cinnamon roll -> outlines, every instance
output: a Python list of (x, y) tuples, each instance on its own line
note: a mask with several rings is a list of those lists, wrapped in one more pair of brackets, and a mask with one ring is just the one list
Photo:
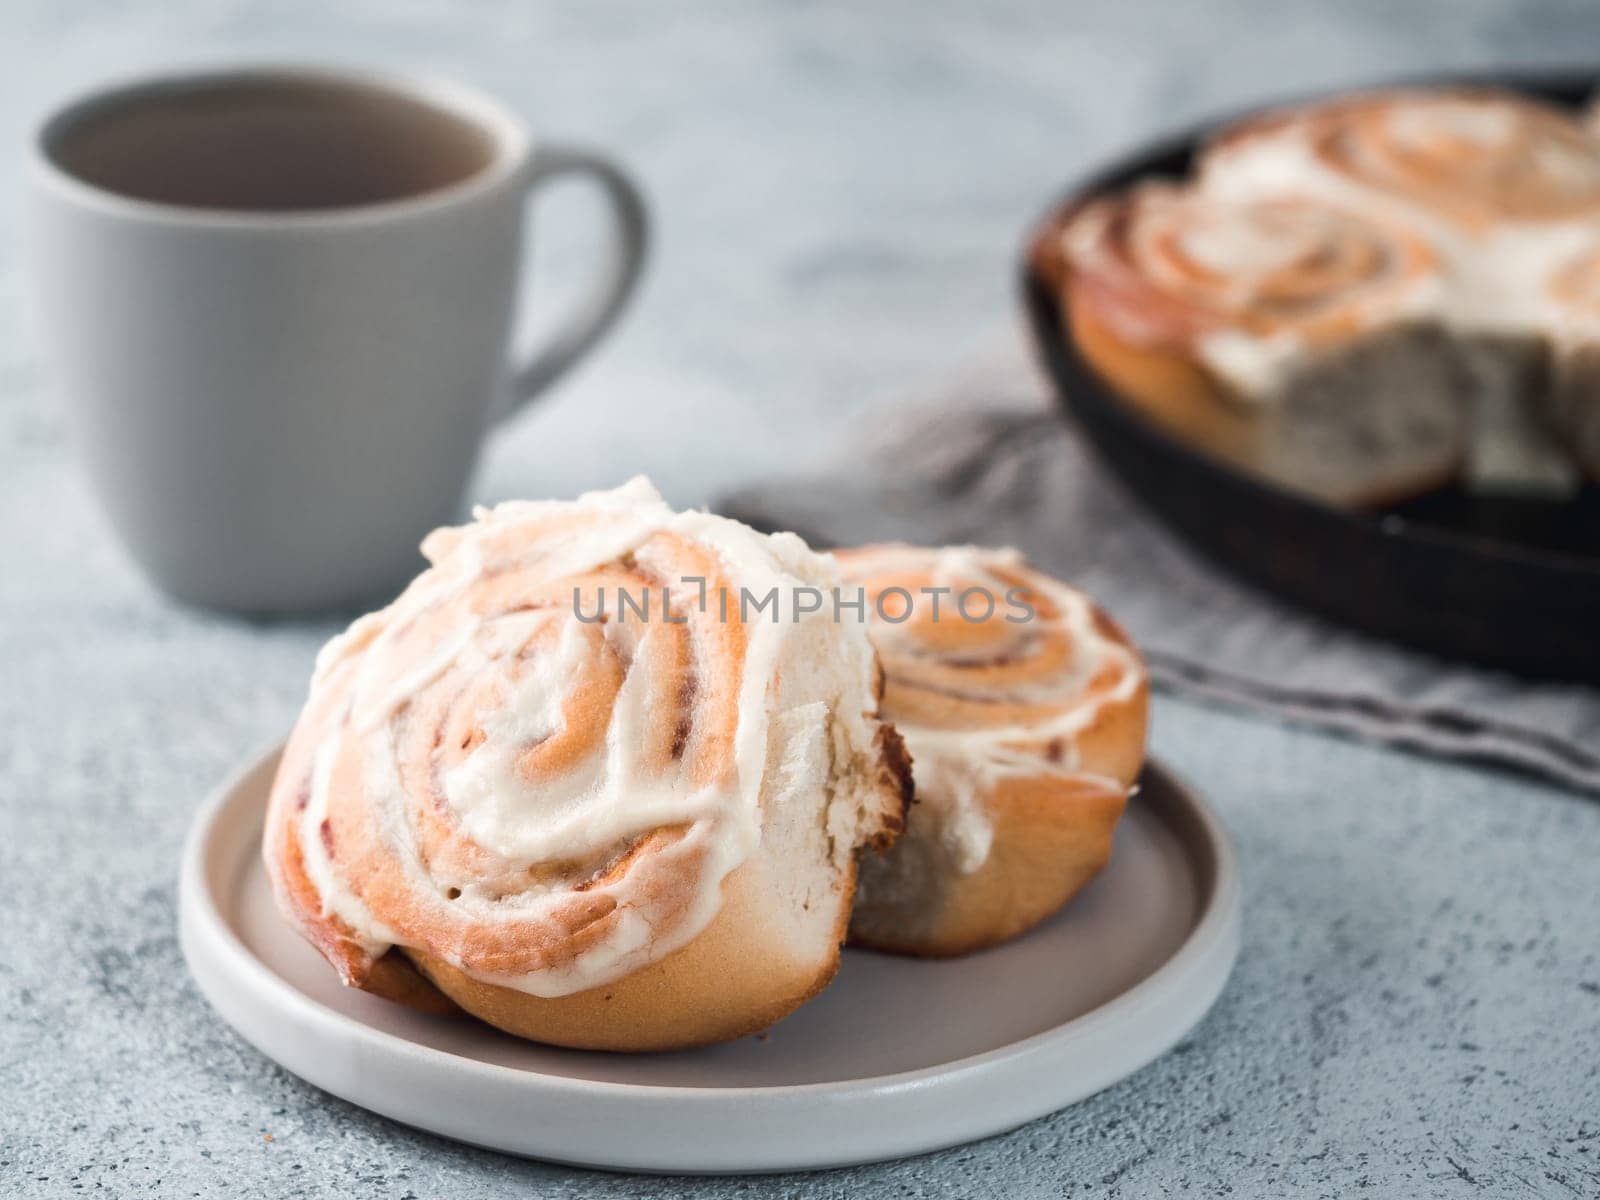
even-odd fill
[(1149, 416), (1211, 453), (1288, 487), (1340, 504), (1373, 504), (1433, 487), (1459, 470), (1465, 443), (1459, 365), (1441, 334), (1437, 315), (1450, 279), (1433, 244), (1407, 223), (1297, 195), (1237, 201), (1166, 183), (1147, 183), (1126, 193), (1093, 201), (1069, 218), (1060, 237), (1060, 270), (1070, 331), (1083, 354), (1120, 393)]
[(283, 755), (271, 796), (263, 849), (280, 908), (348, 984), (427, 1008), (453, 1004), (510, 1033), (559, 1045), (613, 1050), (666, 1049), (727, 1039), (770, 1025), (824, 986), (835, 970), (854, 889), (856, 849), (890, 842), (901, 824), (907, 781), (898, 738), (878, 717), (879, 673), (865, 627), (811, 602), (837, 585), (834, 567), (792, 535), (765, 536), (716, 515), (672, 512), (643, 479), (571, 502), (511, 503), (478, 512), (472, 525), (433, 532), (422, 547), (431, 565), (388, 607), (358, 620), (320, 653), (308, 701)]
[(953, 955), (989, 946), (1021, 933), (1056, 911), (1106, 864), (1114, 829), (1143, 762), (1148, 683), (1141, 659), (1121, 630), (1082, 594), (1032, 568), (1013, 550), (875, 545), (838, 553), (846, 581), (862, 588), (886, 678), (882, 714), (899, 728), (912, 757), (915, 799), (905, 832), (888, 854), (864, 854), (850, 937), (859, 945), (913, 955)]
[(1542, 415), (1552, 382), (1552, 341), (1544, 290), (1551, 273), (1591, 240), (1600, 221), (1600, 143), (1569, 113), (1533, 99), (1488, 89), (1396, 90), (1344, 98), (1246, 121), (1218, 138), (1202, 155), (1198, 186), (1220, 199), (1309, 193), (1360, 212), (1409, 221), (1428, 235), (1449, 268), (1452, 284), (1441, 298), (1437, 319), (1449, 331), (1463, 374), (1460, 390), (1469, 430), (1463, 477), (1479, 490), (1567, 495), (1579, 481), (1570, 456)]
[(1487, 89), (1393, 90), (1352, 96), (1250, 119), (1227, 131), (1204, 151), (1200, 169), (1201, 185), (1214, 194), (1239, 198), (1306, 192), (1357, 208), (1380, 206), (1404, 216), (1466, 234), (1487, 234), (1519, 227), (1525, 230), (1600, 219), (1600, 145), (1568, 113), (1530, 98)]
[(1376, 507), (1459, 481), (1476, 490), (1561, 498), (1581, 483), (1573, 422), (1583, 418), (1592, 332), (1575, 349), (1564, 302), (1553, 299), (1551, 282), (1593, 246), (1600, 223), (1600, 141), (1572, 114), (1535, 100), (1493, 90), (1456, 88), (1362, 94), (1267, 114), (1229, 127), (1202, 149), (1192, 184), (1151, 183), (1089, 205), (1068, 222), (1053, 270), (1065, 295), (1067, 324), (1082, 353), (1127, 401), (1198, 447), (1289, 488), (1338, 505)]

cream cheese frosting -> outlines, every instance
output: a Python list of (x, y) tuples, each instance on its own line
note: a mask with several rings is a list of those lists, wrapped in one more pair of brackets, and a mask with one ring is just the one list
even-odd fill
[[(704, 931), (721, 906), (721, 884), (761, 843), (765, 805), (813, 805), (833, 836), (836, 860), (847, 862), (862, 829), (849, 789), (834, 787), (843, 765), (869, 753), (879, 729), (872, 710), (877, 666), (864, 626), (800, 598), (811, 590), (829, 592), (839, 584), (832, 562), (791, 534), (762, 535), (728, 518), (672, 511), (644, 478), (573, 502), (514, 502), (477, 510), (471, 525), (436, 531), (423, 544), (430, 565), (390, 607), (358, 620), (319, 654), (308, 711), (325, 713), (316, 740), (304, 806), (295, 819), (306, 874), (319, 894), (324, 918), (337, 919), (374, 959), (393, 945), (417, 945), (416, 930), (379, 912), (386, 907), (416, 914), (427, 948), (470, 975), (539, 996), (561, 996), (603, 984), (670, 953)], [(673, 615), (691, 626), (692, 683), (650, 668), (681, 633), (659, 593), (653, 620), (578, 620), (604, 593), (560, 602), (563, 581), (605, 577), (618, 563), (641, 570), (659, 587), (671, 588)], [(585, 905), (615, 902), (604, 937), (496, 970), (473, 958), (473, 939), (503, 933), (505, 941), (558, 938), (563, 908), (579, 892)], [(338, 853), (329, 853), (327, 835), (336, 786), (348, 786), (353, 772), (375, 826), (383, 877), (353, 879), (358, 874)], [(772, 603), (741, 623), (742, 644), (720, 650), (719, 595), (705, 597), (703, 578), (668, 576), (678, 565), (660, 550), (663, 536), (706, 553), (728, 586)], [(652, 760), (641, 748), (685, 722), (684, 705), (736, 704), (737, 716), (724, 757), (708, 735), (678, 758)], [(656, 831), (675, 831), (648, 868), (586, 877)], [(583, 746), (584, 687), (608, 688), (603, 735)], [(419, 832), (418, 806), (439, 805), (451, 833), (441, 854)], [(551, 746), (580, 744), (558, 770), (531, 770), (533, 760)], [(528, 593), (549, 600), (523, 604), (494, 590), (514, 570)], [(456, 728), (470, 728), (477, 744), (450, 758)], [(439, 734), (418, 732), (418, 722), (439, 722)]]
[(1573, 443), (1593, 443), (1600, 403), (1595, 367), (1600, 341), (1586, 265), (1600, 255), (1600, 142), (1563, 111), (1509, 93), (1450, 89), (1361, 94), (1245, 120), (1203, 147), (1190, 182), (1148, 181), (1085, 206), (1062, 230), (1070, 295), (1115, 342), (1152, 352), (1130, 370), (1154, 393), (1166, 353), (1202, 367), (1233, 416), (1194, 408), (1169, 419), (1191, 422), (1208, 444), (1293, 487), (1338, 502), (1388, 496), (1392, 489), (1457, 474), (1473, 489), (1557, 496), (1573, 494), (1597, 459)]
[[(1254, 203), (1272, 196), (1308, 197), (1353, 212), (1405, 223), (1435, 246), (1440, 261), (1439, 286), (1407, 315), (1467, 335), (1535, 336), (1564, 324), (1566, 318), (1549, 285), (1559, 271), (1585, 250), (1600, 247), (1600, 143), (1539, 137), (1518, 125), (1516, 104), (1483, 97), (1409, 96), (1393, 96), (1379, 117), (1387, 152), (1424, 154), (1430, 138), (1465, 158), (1487, 182), (1497, 154), (1513, 143), (1522, 170), (1569, 200), (1542, 214), (1512, 208), (1505, 214), (1467, 219), (1443, 205), (1351, 174), (1320, 156), (1313, 131), (1320, 112), (1285, 116), (1276, 126), (1227, 136), (1203, 156), (1195, 184), (1202, 194), (1231, 204)], [(1249, 396), (1270, 397), (1303, 362), (1305, 349), (1280, 338), (1255, 339), (1232, 331), (1204, 350), (1208, 362), (1220, 375)], [(1375, 114), (1385, 98), (1371, 100)]]
[[(914, 596), (909, 620), (876, 620), (872, 631), (890, 680), (884, 710), (902, 736), (911, 755), (916, 798), (904, 838), (938, 847), (957, 873), (970, 874), (987, 862), (994, 835), (988, 798), (1004, 779), (1054, 775), (1064, 779), (1086, 775), (1079, 759), (1077, 740), (1105, 707), (1128, 703), (1144, 684), (1144, 668), (1133, 649), (1105, 632), (1087, 596), (1029, 567), (1019, 550), (966, 545), (935, 549), (889, 545), (852, 553), (845, 562), (847, 576), (855, 581), (925, 578), (924, 588), (945, 590), (939, 615), (932, 614), (929, 596)], [(985, 621), (964, 621), (955, 599), (968, 589), (979, 589), (994, 599), (994, 613)], [(938, 633), (940, 621), (984, 627), (996, 636), (965, 645)], [(1031, 599), (1032, 617), (1008, 600), (1023, 580)], [(863, 888), (876, 887), (873, 863), (864, 864)], [(1050, 665), (1030, 670), (1030, 660)]]
[(1244, 401), (1267, 403), (1303, 362), (1323, 330), (1380, 327), (1433, 320), (1452, 293), (1450, 272), (1430, 242), (1384, 216), (1306, 200), (1293, 192), (1222, 195), (1155, 182), (1135, 187), (1124, 204), (1101, 202), (1082, 211), (1063, 233), (1066, 256), (1088, 275), (1112, 281), (1131, 274), (1151, 290), (1108, 307), (1120, 335), (1137, 342), (1160, 343), (1178, 334), (1200, 359)]

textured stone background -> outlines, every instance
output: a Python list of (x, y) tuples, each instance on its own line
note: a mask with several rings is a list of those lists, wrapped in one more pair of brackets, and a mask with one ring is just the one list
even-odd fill
[[(36, 2), (0, 12), (0, 136), (14, 149), (40, 105), (87, 80), (177, 60), (311, 56), (434, 68), (494, 89), (545, 127), (615, 148), (650, 189), (661, 240), (641, 302), (601, 358), (491, 444), (475, 491), (480, 498), (568, 493), (648, 469), (681, 504), (827, 455), (865, 412), (932, 388), (976, 353), (1013, 344), (1011, 260), (1025, 223), (1075, 171), (1148, 131), (1271, 94), (1419, 68), (1509, 62), (1600, 63), (1600, 16), (1592, 2), (1191, 0), (1178, 3), (798, 6), (776, 3), (534, 5), (425, 0), (279, 6), (240, 0)], [(765, 1181), (673, 1182), (708, 1195), (1293, 1195), (1600, 1195), (1600, 806), (1490, 771), (1438, 764), (1164, 699), (1158, 706), (1155, 747), (1216, 798), (1236, 836), (1247, 875), (1247, 946), (1218, 1009), (1177, 1052), (1094, 1100), (1008, 1136), (894, 1165)], [(194, 805), (235, 761), (288, 726), (326, 625), (239, 622), (173, 608), (133, 573), (92, 504), (26, 331), (13, 153), (0, 165), (0, 864), (13, 913), (0, 931), (0, 1194), (517, 1196), (658, 1194), (665, 1181), (568, 1171), (466, 1149), (400, 1128), (313, 1091), (260, 1057), (209, 1012), (187, 980), (173, 931), (175, 856)], [(553, 197), (543, 218), (542, 309), (582, 274), (596, 231), (583, 195)]]

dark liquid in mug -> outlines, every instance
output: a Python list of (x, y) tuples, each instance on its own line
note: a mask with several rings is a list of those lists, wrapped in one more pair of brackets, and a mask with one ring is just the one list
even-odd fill
[(47, 152), (59, 167), (87, 183), (129, 197), (177, 206), (243, 211), (326, 210), (402, 199), (458, 184), (487, 167), (495, 155), (494, 139), (470, 121), (400, 93), (364, 84), (296, 80), (198, 81), (110, 98), (48, 135)]

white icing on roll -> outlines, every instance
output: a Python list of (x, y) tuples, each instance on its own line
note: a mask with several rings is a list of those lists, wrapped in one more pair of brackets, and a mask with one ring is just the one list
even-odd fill
[[(1030, 567), (1017, 549), (958, 546), (936, 549), (888, 544), (844, 555), (846, 576), (860, 582), (927, 573), (930, 588), (949, 588), (935, 621), (963, 621), (954, 601), (964, 589), (981, 588), (994, 598), (995, 610), (986, 625), (1024, 615), (1006, 599), (1022, 577), (1038, 608), (1053, 607), (1057, 613), (1009, 623), (1016, 654), (1058, 639), (1070, 649), (1067, 661), (1043, 679), (1004, 681), (991, 690), (976, 682), (965, 693), (929, 684), (928, 690), (955, 699), (1032, 709), (1023, 717), (983, 723), (922, 721), (904, 705), (885, 707), (911, 754), (916, 798), (909, 819), (908, 836), (938, 843), (958, 873), (971, 874), (987, 861), (994, 836), (987, 799), (1006, 778), (1057, 775), (1064, 779), (1089, 775), (1080, 765), (1077, 740), (1107, 706), (1126, 704), (1144, 686), (1145, 669), (1133, 649), (1102, 631), (1092, 602), (1082, 593)], [(980, 667), (996, 648), (931, 648), (925, 635), (933, 616), (929, 597), (914, 597), (911, 621), (874, 621), (873, 634), (889, 675), (891, 697), (900, 688), (916, 691), (909, 664)], [(1091, 683), (1113, 674), (1113, 686), (1091, 694)]]
[(1135, 187), (1122, 201), (1102, 201), (1085, 209), (1064, 231), (1067, 258), (1109, 293), (1125, 287), (1141, 299), (1123, 298), (1098, 315), (1112, 318), (1119, 336), (1138, 343), (1161, 344), (1178, 338), (1243, 400), (1268, 402), (1320, 343), (1337, 334), (1433, 320), (1449, 293), (1449, 275), (1433, 245), (1409, 226), (1374, 214), (1289, 194), (1253, 198), (1219, 197), (1158, 182)]
[[(636, 870), (580, 890), (585, 900), (615, 899), (617, 916), (604, 937), (561, 958), (531, 954), (525, 970), (487, 973), (449, 945), (424, 946), (478, 978), (540, 996), (567, 995), (622, 977), (682, 946), (707, 927), (721, 906), (721, 884), (760, 844), (764, 804), (811, 804), (836, 837), (835, 856), (841, 866), (854, 850), (862, 818), (848, 789), (829, 790), (840, 767), (872, 752), (879, 726), (870, 714), (877, 666), (863, 625), (837, 621), (831, 604), (807, 613), (796, 601), (803, 589), (835, 589), (833, 564), (790, 533), (767, 536), (710, 513), (674, 513), (643, 478), (613, 491), (591, 493), (574, 502), (514, 502), (476, 511), (474, 524), (430, 534), (423, 548), (432, 565), (388, 608), (358, 620), (320, 653), (307, 714), (332, 706), (332, 718), (320, 729), (303, 810), (295, 817), (305, 872), (320, 896), (324, 916), (338, 918), (374, 959), (393, 944), (418, 945), (419, 937), (377, 918), (324, 847), (335, 762), (348, 751), (359, 755), (360, 786), (378, 828), (393, 883), (426, 922), (557, 933), (558, 907), (574, 897), (574, 880), (539, 876), (551, 864), (603, 862), (616, 848), (657, 830), (682, 830), (682, 836), (652, 853), (681, 871), (688, 896), (640, 887)], [(728, 583), (760, 598), (775, 591), (777, 606), (746, 622), (728, 770), (697, 783), (685, 759), (664, 770), (643, 768), (640, 747), (689, 701), (718, 702), (713, 692), (733, 678), (701, 679), (702, 696), (664, 695), (650, 669), (655, 641), (674, 632), (654, 607), (649, 620), (584, 623), (565, 605), (499, 612), (489, 600), (478, 615), (449, 620), (418, 647), (416, 629), (491, 587), (508, 561), (552, 585), (636, 556), (644, 563), (658, 534), (672, 534), (713, 555)], [(414, 835), (405, 750), (416, 705), (434, 703), (449, 712), (486, 688), (497, 698), (480, 719), (482, 741), (451, 767), (432, 766), (451, 822), (494, 867), (494, 877), (534, 876), (513, 894), (425, 858)], [(519, 763), (565, 729), (564, 704), (601, 662), (629, 663), (616, 689), (604, 735), (572, 768), (532, 785)], [(697, 585), (686, 579), (667, 579), (678, 603), (693, 603)], [(767, 778), (774, 737), (782, 740), (781, 779)], [(509, 551), (525, 528), (530, 559)], [(570, 517), (572, 536), (554, 532)]]
[[(1277, 125), (1227, 136), (1203, 157), (1196, 185), (1205, 196), (1233, 204), (1255, 203), (1269, 197), (1305, 197), (1382, 220), (1405, 222), (1438, 250), (1440, 284), (1405, 316), (1470, 336), (1534, 337), (1567, 325), (1567, 316), (1551, 297), (1550, 282), (1566, 263), (1600, 243), (1600, 146), (1539, 135), (1515, 101), (1425, 94), (1373, 98), (1367, 123), (1343, 142), (1360, 166), (1363, 149), (1374, 161), (1367, 179), (1342, 169), (1318, 154), (1318, 121), (1339, 122), (1340, 103), (1283, 117)], [(1438, 204), (1374, 182), (1382, 177), (1381, 153), (1422, 155), (1435, 143), (1478, 171), (1487, 188), (1498, 163), (1514, 177), (1519, 171), (1571, 200), (1547, 216), (1510, 214), (1466, 220), (1448, 207), (1448, 188)], [(1209, 339), (1200, 352), (1219, 375), (1251, 398), (1270, 398), (1303, 363), (1306, 348), (1283, 336), (1253, 337), (1246, 330), (1231, 330)], [(1232, 269), (1248, 271), (1250, 263), (1241, 257)], [(1363, 138), (1380, 138), (1383, 145), (1371, 148)], [(1580, 336), (1594, 338), (1592, 327)]]

